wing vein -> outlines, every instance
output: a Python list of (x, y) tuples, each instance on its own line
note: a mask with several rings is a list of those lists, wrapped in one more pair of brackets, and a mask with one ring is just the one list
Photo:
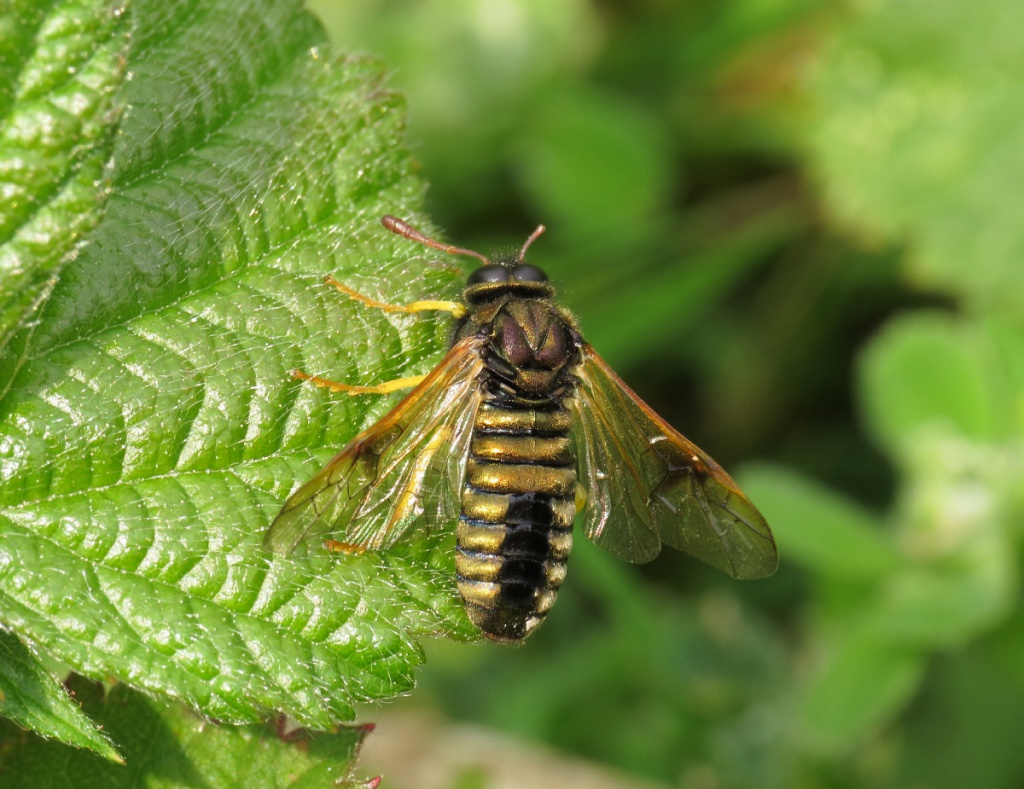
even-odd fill
[(337, 541), (356, 550), (387, 548), (413, 527), (424, 528), (458, 510), (472, 424), (480, 400), (483, 337), (473, 336), (460, 340), (430, 374), (378, 422), (355, 438), (311, 480), (291, 495), (266, 534), (263, 544), (280, 553), (287, 553), (308, 536), (336, 533)]
[(662, 419), (634, 393), (588, 345), (584, 344), (576, 374), (579, 381), (574, 412), (578, 429), (577, 458), (581, 478), (590, 488), (584, 515), (585, 534), (612, 554), (631, 561), (646, 561), (656, 556), (662, 543), (687, 552), (738, 578), (756, 578), (771, 574), (777, 563), (775, 544), (765, 520), (720, 466)]

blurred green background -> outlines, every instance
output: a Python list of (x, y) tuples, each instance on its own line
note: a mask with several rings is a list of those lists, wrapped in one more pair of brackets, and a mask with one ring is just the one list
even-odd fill
[(776, 531), (783, 564), (768, 582), (736, 583), (670, 550), (644, 568), (620, 564), (579, 541), (564, 591), (546, 626), (522, 649), (435, 643), (411, 705), (439, 709), (448, 720), (479, 722), (674, 787), (1024, 787), (1024, 620), (1017, 605), (1024, 460), (1024, 225), (1022, 221), (1024, 10), (1015, 0), (859, 2), (800, 0), (591, 1), (471, 0), (312, 2), (339, 47), (383, 56), (409, 105), (409, 143), (429, 184), (428, 211), (452, 242), (486, 252), (519, 245), (538, 222), (549, 228), (530, 256), (552, 276), (590, 341), (654, 408), (736, 474)]

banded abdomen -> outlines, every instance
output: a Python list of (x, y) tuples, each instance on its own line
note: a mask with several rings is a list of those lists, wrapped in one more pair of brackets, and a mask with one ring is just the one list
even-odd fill
[(489, 637), (503, 641), (519, 641), (543, 620), (553, 603), (566, 572), (566, 561), (572, 545), (572, 525), (575, 515), (576, 469), (569, 433), (570, 414), (558, 397), (538, 405), (517, 399), (485, 400), (478, 409), (466, 472), (458, 530), (456, 564), (458, 587), (470, 619)]

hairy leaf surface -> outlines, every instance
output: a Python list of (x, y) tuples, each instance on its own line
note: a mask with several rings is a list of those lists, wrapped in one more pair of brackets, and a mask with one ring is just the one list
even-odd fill
[[(261, 547), (264, 532), (289, 492), (391, 404), (387, 398), (342, 398), (291, 379), (294, 367), (346, 381), (371, 382), (426, 371), (445, 346), (450, 327), (441, 319), (386, 315), (346, 299), (321, 282), (327, 272), (372, 296), (397, 301), (455, 292), (456, 272), (394, 238), (378, 225), (383, 212), (415, 216), (422, 191), (399, 144), (404, 120), (402, 103), (384, 88), (381, 65), (364, 59), (334, 57), (324, 46), (320, 26), (294, 2), (152, 2), (133, 6), (135, 25), (110, 172), (111, 190), (102, 220), (62, 272), (0, 407), (0, 611), (5, 625), (89, 677), (116, 679), (187, 702), (218, 721), (254, 721), (281, 709), (308, 726), (327, 727), (351, 716), (353, 701), (390, 696), (411, 688), (413, 668), (422, 658), (417, 635), (470, 632), (451, 579), (450, 537), (411, 543), (385, 555), (331, 556), (313, 544), (288, 557), (273, 557)], [(118, 9), (94, 9), (96, 25)]]

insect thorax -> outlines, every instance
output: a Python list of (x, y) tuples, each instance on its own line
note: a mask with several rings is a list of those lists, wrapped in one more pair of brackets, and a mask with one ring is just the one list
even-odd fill
[(509, 398), (532, 401), (563, 397), (573, 384), (572, 370), (579, 361), (580, 338), (571, 318), (547, 298), (521, 298), (511, 293), (486, 303), (473, 306), (457, 332), (456, 340), (472, 334), (482, 334), (488, 339), (484, 354), (488, 388)]

